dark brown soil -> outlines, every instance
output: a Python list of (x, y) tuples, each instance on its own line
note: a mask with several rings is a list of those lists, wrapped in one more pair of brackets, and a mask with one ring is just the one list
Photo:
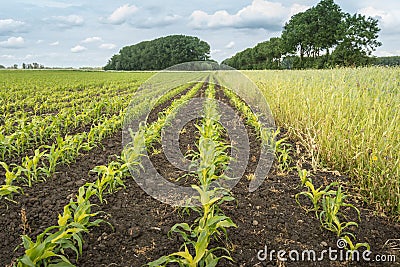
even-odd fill
[[(226, 204), (222, 207), (226, 214), (237, 224), (238, 228), (228, 230), (229, 242), (226, 244), (213, 242), (213, 245), (227, 246), (232, 250), (231, 255), (235, 262), (222, 260), (218, 266), (398, 266), (400, 261), (400, 252), (383, 246), (388, 239), (400, 239), (400, 225), (377, 215), (362, 204), (354, 201), (361, 210), (361, 222), (355, 232), (358, 242), (368, 242), (374, 254), (397, 254), (397, 263), (388, 263), (384, 264), (363, 262), (356, 264), (336, 261), (310, 262), (277, 262), (276, 252), (272, 260), (261, 261), (257, 259), (257, 252), (268, 246), (268, 253), (272, 250), (296, 250), (312, 249), (319, 253), (329, 247), (336, 249), (336, 236), (321, 227), (313, 212), (307, 213), (296, 203), (294, 196), (302, 190), (298, 176), (294, 173), (279, 176), (275, 165), (271, 170), (268, 176), (258, 190), (252, 193), (248, 192), (248, 182), (246, 175), (254, 171), (258, 159), (259, 143), (253, 130), (247, 127), (251, 146), (251, 155), (245, 175), (233, 190), (233, 194), (237, 201)], [(126, 179), (126, 188), (105, 197), (107, 202), (95, 208), (106, 212), (102, 217), (111, 223), (115, 230), (105, 224), (93, 229), (85, 238), (83, 254), (76, 263), (77, 266), (128, 266), (139, 267), (164, 255), (178, 251), (182, 241), (179, 236), (173, 235), (171, 239), (167, 237), (167, 233), (174, 224), (184, 222), (192, 222), (195, 214), (188, 215), (156, 200), (147, 194), (131, 179)], [(122, 147), (120, 133), (103, 141), (104, 148), (98, 148), (79, 158), (77, 162), (61, 169), (53, 178), (44, 183), (37, 184), (32, 188), (24, 188), (25, 195), (15, 196), (16, 204), (0, 200), (0, 260), (1, 266), (7, 265), (16, 257), (20, 256), (23, 250), (13, 250), (21, 241), (20, 236), (23, 232), (20, 211), (25, 208), (29, 228), (25, 230), (32, 238), (49, 226), (57, 223), (57, 214), (62, 212), (63, 207), (84, 183), (95, 179), (94, 175), (87, 172), (97, 165), (105, 165), (116, 155), (120, 154)], [(188, 144), (193, 145), (197, 135), (192, 122), (186, 125), (186, 133), (181, 135), (180, 146), (183, 154)], [(317, 184), (326, 184), (335, 180), (347, 181), (346, 177), (321, 172), (314, 175), (313, 180)], [(158, 166), (160, 173), (167, 174), (176, 177), (182, 174), (180, 170), (176, 170), (171, 164), (161, 162)], [(154, 161), (163, 160), (162, 153), (151, 156)], [(223, 94), (217, 93), (217, 99), (226, 100)]]

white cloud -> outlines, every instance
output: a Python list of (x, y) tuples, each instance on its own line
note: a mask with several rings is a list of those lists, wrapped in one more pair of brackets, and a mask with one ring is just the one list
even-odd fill
[(44, 42), (44, 40), (38, 40), (37, 39), (36, 44), (40, 44)]
[(110, 50), (116, 48), (116, 45), (114, 44), (108, 43), (104, 43), (106, 44), (101, 44), (99, 47), (99, 48), (104, 49)]
[(308, 7), (296, 4), (289, 7), (285, 6), (281, 3), (262, 0), (253, 0), (252, 4), (241, 9), (235, 14), (231, 14), (224, 10), (217, 11), (213, 14), (207, 14), (206, 12), (199, 10), (193, 12), (190, 17), (190, 25), (196, 29), (228, 27), (239, 28), (262, 28), (273, 31), (276, 31), (281, 29), (284, 22), (290, 18), (294, 14), (306, 10)]
[(400, 50), (396, 50), (398, 51), (391, 51), (393, 52), (387, 51), (375, 51), (373, 54), (376, 56), (381, 57), (385, 57), (396, 56), (400, 55)]
[(133, 5), (126, 4), (118, 8), (109, 16), (108, 15), (107, 19), (104, 21), (111, 24), (119, 25), (125, 23), (130, 17), (131, 16), (138, 11), (138, 8), (134, 5)]
[(54, 42), (48, 44), (51, 46), (58, 46), (60, 44), (59, 41)]
[(76, 15), (71, 15), (67, 16), (54, 16), (49, 19), (45, 19), (45, 21), (49, 21), (51, 23), (55, 23), (57, 26), (61, 27), (65, 27), (69, 28), (70, 27), (82, 26), (84, 24), (84, 20), (83, 17)]
[(86, 47), (79, 45), (74, 46), (76, 47), (71, 48), (71, 52), (74, 53), (78, 53), (86, 51), (87, 49)]
[(15, 59), (15, 56), (11, 55), (0, 55), (0, 58), (9, 59)]
[(39, 3), (36, 5), (43, 7), (58, 8), (63, 9), (73, 7), (80, 7), (80, 5), (69, 3), (65, 3), (53, 1), (43, 1), (43, 3), (41, 3), (38, 1)]
[(233, 41), (229, 42), (225, 47), (225, 48), (230, 49), (231, 49), (235, 46), (235, 42)]
[(210, 53), (219, 53), (223, 51), (219, 49), (211, 49)]
[(11, 37), (4, 41), (0, 42), (0, 47), (15, 49), (18, 48), (22, 48), (24, 46), (25, 42), (24, 38), (22, 37)]
[(0, 20), (0, 34), (2, 33), (13, 32), (17, 32), (21, 30), (25, 25), (25, 23), (24, 22), (11, 19), (2, 19), (4, 20)]
[(133, 22), (131, 22), (132, 25), (138, 28), (145, 28), (164, 27), (173, 24), (180, 20), (182, 17), (178, 15), (167, 15), (163, 17), (155, 17), (147, 16), (146, 18), (142, 19), (137, 19)]
[(383, 10), (374, 8), (374, 7), (369, 6), (362, 9), (358, 11), (360, 13), (364, 15), (372, 17), (376, 19), (378, 19), (383, 31), (386, 31), (390, 33), (400, 33), (400, 10), (398, 9), (392, 9), (388, 11)]
[(235, 15), (231, 15), (226, 11), (224, 10), (215, 12), (213, 15), (209, 15), (205, 12), (200, 10), (196, 10), (191, 14), (190, 18), (191, 22), (190, 24), (195, 28), (201, 29), (202, 28), (209, 28), (226, 27), (233, 26), (236, 22), (237, 24), (237, 19)]
[(307, 6), (295, 3), (296, 4), (294, 4), (290, 7), (290, 11), (288, 16), (287, 17), (285, 22), (289, 20), (292, 16), (301, 12), (303, 12), (310, 8), (311, 8), (311, 6)]
[(22, 59), (26, 60), (34, 58), (35, 56), (31, 54), (28, 54)]
[(90, 43), (102, 41), (102, 38), (100, 37), (89, 37), (84, 40), (80, 42), (84, 43)]

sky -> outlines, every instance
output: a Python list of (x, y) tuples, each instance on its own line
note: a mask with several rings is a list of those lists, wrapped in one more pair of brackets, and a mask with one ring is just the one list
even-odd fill
[[(6, 66), (17, 64), (36, 62), (50, 67), (95, 67), (104, 66), (110, 58), (124, 46), (173, 34), (180, 34), (196, 36), (210, 44), (212, 58), (221, 61), (249, 47), (253, 47), (258, 43), (280, 35), (284, 24), (293, 15), (317, 4), (319, 0), (234, 0), (210, 0), (206, 1), (194, 0), (185, 1), (179, 0), (166, 0), (162, 1), (152, 0), (141, 1), (135, 0), (92, 1), (62, 0), (58, 1), (52, 0), (0, 0), (0, 64)], [(359, 13), (379, 19), (381, 30), (379, 40), (384, 44), (374, 54), (378, 56), (400, 55), (400, 0), (369, 0), (359, 1), (335, 0), (346, 13)]]

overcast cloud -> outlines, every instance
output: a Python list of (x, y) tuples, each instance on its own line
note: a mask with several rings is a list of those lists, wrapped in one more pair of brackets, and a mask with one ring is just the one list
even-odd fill
[[(257, 0), (247, 1), (241, 0), (181, 1), (173, 0), (161, 1), (151, 0), (143, 1), (123, 0), (107, 1), (103, 0), (91, 1), (64, 0), (60, 1), (46, 0), (17, 0), (13, 1), (3, 1), (0, 5), (0, 64), (8, 66), (16, 64), (37, 62), (49, 66), (77, 67), (86, 66), (104, 66), (109, 58), (124, 46), (172, 34), (181, 34), (197, 36), (210, 44), (213, 58), (220, 61), (248, 47), (253, 47), (259, 42), (280, 35), (284, 23), (293, 15), (317, 4), (319, 0), (284, 0), (278, 1)], [(379, 56), (400, 55), (400, 1), (396, 0), (374, 1), (376, 0), (356, 1), (337, 0), (336, 2), (347, 12), (352, 13), (356, 12), (379, 19), (381, 28), (380, 40), (384, 44), (375, 54)]]

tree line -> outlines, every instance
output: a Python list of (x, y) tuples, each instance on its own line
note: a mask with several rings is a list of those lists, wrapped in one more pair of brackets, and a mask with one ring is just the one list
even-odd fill
[(146, 41), (133, 45), (124, 47), (108, 61), (108, 64), (103, 68), (106, 70), (161, 70), (184, 62), (199, 61), (207, 61), (210, 57), (210, 45), (196, 37), (181, 35), (173, 35), (169, 36), (163, 37), (150, 41)]
[(390, 56), (388, 57), (379, 57), (375, 59), (374, 60), (373, 64), (375, 65), (384, 66), (400, 66), (400, 56)]
[(239, 69), (291, 69), (314, 68), (329, 68), (339, 66), (364, 66), (374, 63), (374, 58), (371, 57), (372, 52), (378, 47), (382, 45), (378, 40), (378, 34), (380, 30), (378, 26), (378, 20), (358, 14), (351, 15), (342, 11), (341, 7), (332, 0), (322, 0), (315, 6), (305, 11), (292, 16), (290, 20), (284, 25), (282, 33), (280, 37), (274, 37), (267, 41), (258, 44), (253, 48), (249, 48), (223, 61), (223, 64)]

